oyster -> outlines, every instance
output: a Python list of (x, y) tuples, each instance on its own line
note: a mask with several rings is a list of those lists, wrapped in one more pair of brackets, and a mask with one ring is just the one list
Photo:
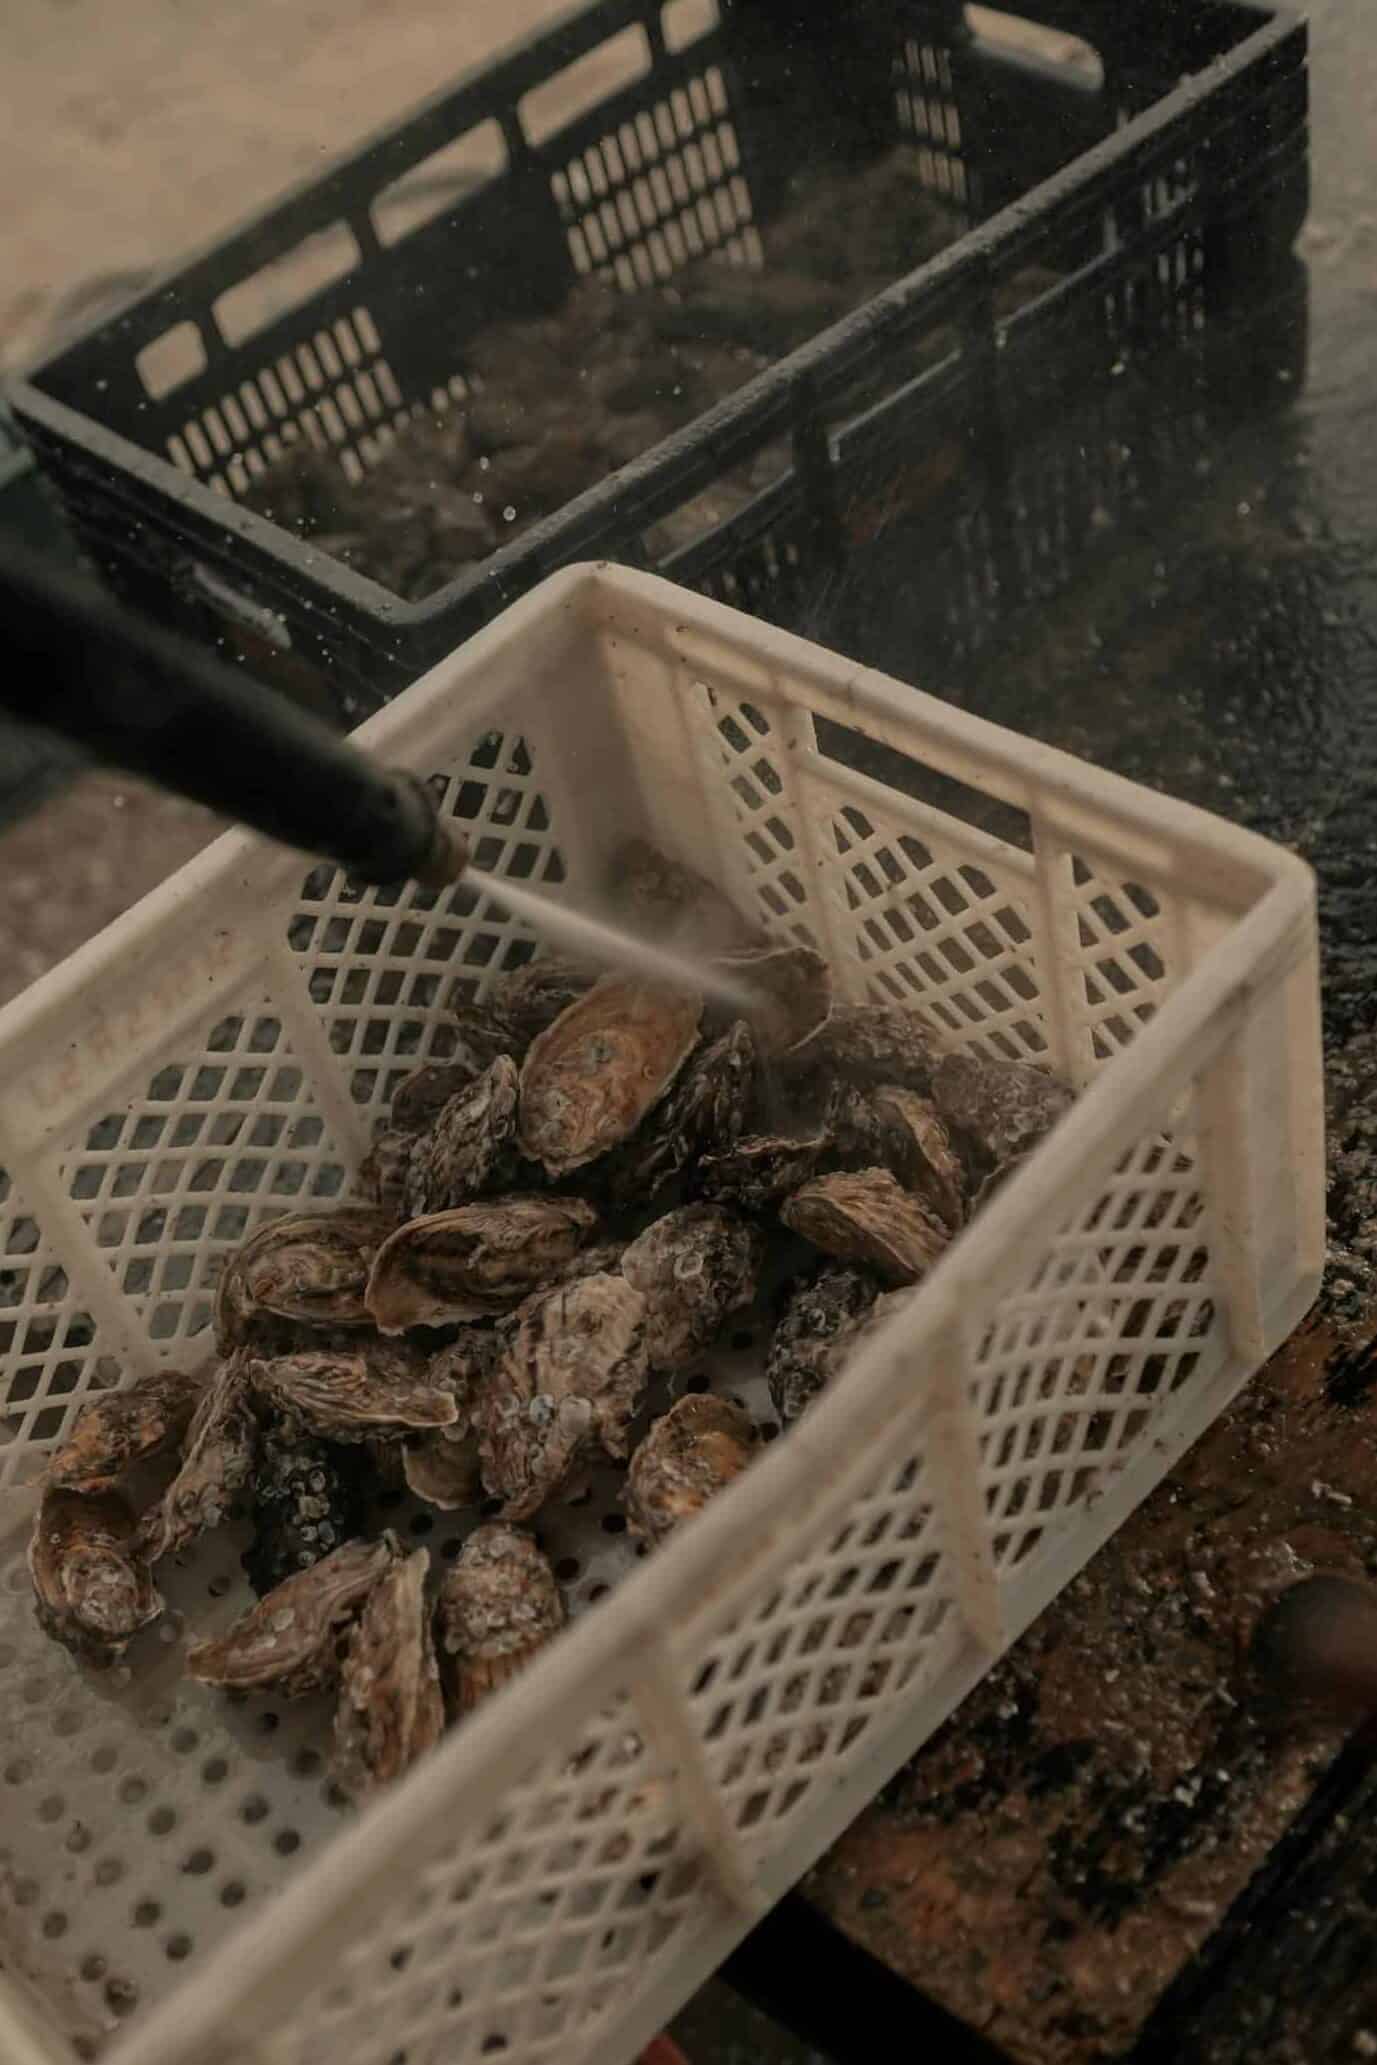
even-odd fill
[(396, 1224), (391, 1214), (371, 1205), (351, 1205), (328, 1211), (289, 1214), (260, 1228), (226, 1263), (218, 1288), (215, 1312), (216, 1343), (223, 1355), (244, 1341), (255, 1315), (264, 1312), (317, 1325), (362, 1324), (369, 1320), (364, 1295), (373, 1258)]
[(385, 1124), (377, 1132), (359, 1167), (356, 1185), (364, 1198), (387, 1213), (393, 1223), (402, 1216), (404, 1208), (404, 1188), (416, 1134)]
[(533, 1041), (568, 1007), (591, 988), (599, 971), (588, 963), (554, 955), (541, 955), (522, 967), (499, 978), (494, 988), (492, 1001), (513, 1032), (512, 1053), (523, 1056)]
[(838, 1004), (821, 1030), (792, 1057), (798, 1064), (858, 1084), (889, 1084), (926, 1093), (930, 1090), (935, 1062), (932, 1029), (919, 1013), (894, 1006)]
[(514, 1677), (566, 1622), (563, 1601), (550, 1564), (529, 1532), (500, 1522), (480, 1526), (468, 1538), (441, 1585), (437, 1606), (436, 1626), (441, 1662), (459, 1712), (470, 1711), (484, 1696)]
[(473, 1074), (477, 1075), (501, 1055), (517, 1053), (518, 1045), (513, 1029), (500, 1009), (491, 1001), (478, 1002), (472, 997), (473, 976), (459, 976), (451, 986), (445, 1002), (454, 1026), (454, 1059), (473, 1064)]
[(770, 1056), (785, 1056), (819, 1034), (832, 1010), (832, 979), (827, 963), (814, 949), (798, 944), (778, 944), (718, 957), (713, 965), (741, 988), (752, 1001), (744, 1010), (760, 1050)]
[(137, 1547), (135, 1514), (122, 1497), (111, 1491), (86, 1492), (51, 1487), (43, 1493), (27, 1554), (38, 1620), (45, 1633), (76, 1652), (102, 1658), (120, 1654), (137, 1631), (161, 1614), (164, 1605)]
[(766, 1363), (766, 1377), (772, 1401), (785, 1426), (797, 1419), (834, 1374), (850, 1341), (874, 1305), (880, 1288), (878, 1279), (867, 1270), (845, 1267), (826, 1268), (794, 1291), (774, 1331)]
[[(639, 1406), (648, 1376), (645, 1299), (623, 1274), (597, 1274), (531, 1297), (520, 1309), (509, 1348), (485, 1395), (494, 1396), (504, 1389), (517, 1396), (582, 1397), (593, 1406), (593, 1429), (611, 1457), (622, 1458), (627, 1454), (626, 1429)], [(477, 1408), (481, 1427), (483, 1400)]]
[(143, 1516), (138, 1529), (138, 1549), (150, 1562), (183, 1549), (201, 1533), (221, 1524), (235, 1495), (247, 1484), (255, 1465), (258, 1431), (242, 1357), (233, 1356), (221, 1366), (205, 1392), (188, 1429), (180, 1468), (159, 1501)]
[(396, 1538), (387, 1532), (376, 1542), (352, 1540), (286, 1579), (238, 1617), (223, 1636), (192, 1643), (186, 1655), (187, 1674), (201, 1682), (230, 1689), (255, 1692), (271, 1691), (285, 1698), (301, 1697), (333, 1684), (338, 1674), (338, 1634), (359, 1610), (371, 1590), (401, 1554)]
[(974, 1218), (984, 1207), (990, 1199), (1017, 1171), (1027, 1159), (1027, 1154), (1015, 1156), (995, 1167), (983, 1178), (972, 1198), (969, 1217)]
[(494, 1315), (510, 1308), (566, 1267), (598, 1225), (596, 1211), (580, 1199), (515, 1195), (417, 1219), (397, 1229), (378, 1251), (367, 1288), (368, 1309), (376, 1325), (386, 1334), (421, 1325), (436, 1326)]
[(445, 1713), (425, 1591), (429, 1567), (429, 1553), (422, 1547), (391, 1566), (374, 1585), (351, 1632), (340, 1670), (340, 1686), (335, 1718), (335, 1775), (344, 1788), (359, 1797), (403, 1774), (444, 1733)]
[(415, 1495), (443, 1510), (456, 1510), (474, 1503), (483, 1495), (478, 1438), (468, 1427), (452, 1426), (409, 1437), (401, 1446), (402, 1465), (406, 1487)]
[(241, 1559), (254, 1592), (261, 1596), (363, 1531), (367, 1464), (357, 1447), (347, 1448), (307, 1436), (295, 1422), (276, 1422), (263, 1430), (252, 1485), (253, 1540)]
[(785, 1224), (828, 1254), (874, 1268), (889, 1284), (914, 1284), (927, 1273), (949, 1242), (949, 1231), (925, 1202), (905, 1191), (887, 1169), (872, 1168), (850, 1173), (836, 1173), (816, 1178), (795, 1192), (780, 1209)]
[(828, 1127), (820, 1125), (796, 1134), (745, 1134), (724, 1152), (703, 1155), (699, 1165), (700, 1186), (708, 1197), (733, 1204), (749, 1211), (763, 1211), (790, 1194), (817, 1172), (833, 1147), (833, 1135)]
[(703, 1002), (698, 995), (620, 976), (604, 976), (534, 1040), (521, 1071), (518, 1139), (523, 1152), (558, 1179), (625, 1141), (670, 1086), (695, 1045)]
[(748, 949), (758, 944), (759, 936), (715, 885), (694, 870), (669, 858), (648, 842), (639, 838), (626, 841), (617, 851), (612, 866), (614, 909), (633, 932), (665, 942), (682, 952), (716, 954)]
[(907, 1188), (923, 1196), (950, 1229), (958, 1229), (964, 1217), (964, 1167), (935, 1104), (918, 1092), (891, 1085), (865, 1089), (843, 1083), (835, 1087), (827, 1115), (840, 1159), (846, 1167), (884, 1166)]
[(177, 1370), (151, 1371), (126, 1389), (96, 1394), (82, 1403), (67, 1437), (50, 1459), (45, 1480), (47, 1486), (95, 1492), (115, 1489), (119, 1478), (131, 1467), (180, 1446), (204, 1390), (203, 1383)]
[(624, 1279), (645, 1297), (650, 1367), (663, 1372), (682, 1369), (706, 1349), (730, 1312), (752, 1303), (763, 1258), (763, 1239), (755, 1227), (716, 1204), (692, 1204), (665, 1214), (637, 1237), (621, 1258)]
[(484, 1399), (477, 1436), (483, 1484), (491, 1496), (501, 1499), (503, 1515), (511, 1519), (529, 1519), (565, 1481), (586, 1452), (594, 1431), (594, 1406), (583, 1396), (553, 1397), (543, 1392), (529, 1398), (501, 1389)]
[(246, 1377), (253, 1394), (273, 1411), (298, 1421), (312, 1433), (336, 1441), (359, 1440), (366, 1434), (391, 1433), (450, 1425), (458, 1418), (452, 1391), (435, 1383), (425, 1358), (407, 1344), (370, 1339), (345, 1346), (329, 1345), (272, 1357), (242, 1356)]
[(992, 1061), (971, 1053), (949, 1053), (939, 1062), (933, 1077), (933, 1096), (941, 1116), (972, 1142), (987, 1165), (996, 1167), (1027, 1153), (1071, 1107), (1074, 1093), (1041, 1068), (1029, 1063)]
[(518, 1077), (516, 1063), (504, 1054), (466, 1088), (451, 1098), (412, 1144), (403, 1190), (404, 1215), (412, 1219), (457, 1207), (482, 1193), (504, 1162), (514, 1160), (508, 1148), (515, 1129)]
[(700, 1511), (710, 1498), (738, 1475), (752, 1459), (756, 1444), (755, 1428), (748, 1414), (739, 1406), (711, 1394), (684, 1396), (653, 1426), (632, 1457), (623, 1497), (632, 1533), (653, 1544), (661, 1542), (673, 1529)]
[(427, 1064), (407, 1076), (394, 1093), (390, 1109), (390, 1126), (399, 1132), (415, 1135), (431, 1126), (449, 1102), (471, 1086), (500, 1055), (482, 1061), (472, 1050), (465, 1048), (461, 1055)]
[(755, 1045), (749, 1026), (741, 1019), (715, 1040), (708, 1041), (691, 1057), (669, 1094), (647, 1116), (637, 1133), (609, 1158), (608, 1185), (614, 1202), (625, 1209), (649, 1204), (705, 1151), (721, 1153), (733, 1147), (741, 1136), (754, 1093), (756, 1062)]

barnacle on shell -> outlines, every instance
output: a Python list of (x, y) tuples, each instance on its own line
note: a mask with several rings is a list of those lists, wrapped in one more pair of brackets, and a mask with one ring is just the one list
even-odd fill
[(286, 1698), (302, 1697), (334, 1683), (339, 1672), (338, 1634), (356, 1615), (372, 1588), (401, 1553), (394, 1536), (387, 1532), (377, 1541), (352, 1540), (289, 1577), (240, 1615), (223, 1636), (194, 1642), (186, 1653), (188, 1675), (204, 1683), (241, 1691), (272, 1691)]
[(518, 1673), (565, 1624), (564, 1603), (549, 1562), (528, 1531), (500, 1522), (482, 1525), (469, 1536), (442, 1583), (435, 1615), (440, 1658), (457, 1708), (465, 1713)]
[(383, 1572), (368, 1594), (348, 1640), (341, 1668), (335, 1719), (335, 1777), (346, 1789), (359, 1797), (401, 1776), (444, 1733), (445, 1712), (425, 1590), (429, 1568), (429, 1553), (421, 1547)]
[(605, 976), (534, 1040), (521, 1070), (518, 1136), (522, 1152), (558, 1179), (624, 1142), (669, 1088), (695, 1045), (702, 1009), (702, 998), (693, 993), (620, 976)]
[(362, 1533), (365, 1515), (365, 1479), (374, 1461), (356, 1446), (344, 1447), (307, 1435), (297, 1422), (273, 1422), (262, 1430), (251, 1488), (252, 1541), (241, 1560), (253, 1590), (260, 1596)]
[(118, 1492), (48, 1488), (42, 1496), (29, 1545), (28, 1560), (39, 1622), (47, 1634), (79, 1654), (104, 1658), (122, 1653), (132, 1636), (161, 1613), (164, 1605), (137, 1545), (135, 1514)]
[(647, 1339), (651, 1368), (665, 1372), (683, 1369), (707, 1348), (730, 1312), (752, 1303), (763, 1259), (763, 1240), (758, 1230), (744, 1219), (718, 1205), (698, 1203), (673, 1210), (652, 1223), (627, 1248), (622, 1258), (623, 1277), (645, 1298)]
[(576, 1198), (516, 1194), (417, 1219), (396, 1230), (377, 1252), (367, 1289), (367, 1308), (375, 1324), (385, 1333), (487, 1317), (508, 1310), (567, 1266), (597, 1227), (597, 1214), (591, 1206)]
[(45, 1481), (50, 1487), (79, 1489), (90, 1492), (115, 1489), (121, 1477), (135, 1465), (180, 1446), (206, 1387), (201, 1381), (176, 1370), (156, 1370), (126, 1388), (89, 1396), (79, 1409), (69, 1434), (49, 1460)]
[(922, 1200), (905, 1191), (888, 1170), (874, 1168), (851, 1172), (839, 1172), (815, 1178), (795, 1192), (780, 1210), (785, 1224), (824, 1251), (841, 1259), (873, 1267), (889, 1284), (914, 1284), (931, 1268), (949, 1242), (949, 1230)]
[(843, 1266), (826, 1267), (795, 1289), (774, 1331), (766, 1361), (766, 1376), (772, 1402), (786, 1426), (796, 1420), (835, 1373), (852, 1337), (872, 1309), (880, 1289), (879, 1279), (868, 1269)]
[(684, 1396), (653, 1425), (631, 1459), (624, 1495), (629, 1524), (638, 1537), (656, 1544), (693, 1515), (750, 1464), (756, 1447), (755, 1428), (748, 1414), (734, 1403), (710, 1394)]

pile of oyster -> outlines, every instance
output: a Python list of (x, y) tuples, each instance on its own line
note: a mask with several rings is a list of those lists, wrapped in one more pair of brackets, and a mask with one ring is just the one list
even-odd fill
[[(333, 1690), (338, 1776), (355, 1793), (395, 1776), (564, 1624), (565, 1602), (531, 1525), (549, 1502), (580, 1495), (595, 1461), (626, 1466), (622, 1498), (633, 1535), (657, 1545), (749, 1464), (759, 1437), (745, 1408), (702, 1387), (701, 1364), (730, 1317), (772, 1289), (776, 1312), (765, 1372), (776, 1411), (787, 1426), (838, 1372), (863, 1329), (925, 1275), (983, 1197), (1062, 1114), (1070, 1094), (1036, 1066), (936, 1052), (917, 1012), (838, 1001), (825, 962), (807, 946), (763, 941), (711, 884), (639, 843), (623, 851), (616, 872), (616, 915), (705, 967), (704, 994), (544, 957), (493, 981), (484, 1000), (452, 999), (450, 1051), (401, 1083), (360, 1174), (366, 1198), (264, 1224), (225, 1264), (216, 1295), (214, 1372), (205, 1381), (167, 1370), (88, 1401), (49, 1466), (29, 1555), (40, 1620), (51, 1635), (93, 1660), (115, 1656), (162, 1610), (155, 1567), (243, 1508), (252, 1530), (243, 1564), (258, 1600), (222, 1635), (190, 1644), (185, 1668), (202, 1683), (287, 1697)], [(424, 1547), (405, 1553), (391, 1532), (369, 1533), (373, 1500), (400, 1489), (474, 1523), (437, 1585)]]

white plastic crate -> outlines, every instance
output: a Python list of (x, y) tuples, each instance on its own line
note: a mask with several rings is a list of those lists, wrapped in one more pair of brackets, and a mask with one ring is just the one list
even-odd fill
[[(827, 1395), (688, 1531), (641, 1564), (599, 1521), (611, 1488), (556, 1519), (575, 1609), (625, 1575), (532, 1669), (361, 1816), (329, 1792), (321, 1709), (228, 1704), (179, 1676), (180, 1620), (214, 1628), (243, 1602), (235, 1541), (216, 1538), (161, 1577), (175, 1611), (114, 1673), (87, 1674), (34, 1628), (21, 1552), (34, 1481), (86, 1390), (169, 1361), (195, 1365), (222, 1256), (266, 1216), (345, 1187), (394, 1084), (430, 1053), (456, 967), (483, 983), (524, 936), (474, 892), (365, 891), (252, 837), (230, 835), (0, 1015), (0, 1313), (8, 1403), (0, 1428), (0, 1497), (11, 1536), (0, 1594), (0, 2056), (29, 2065), (113, 2046), (120, 2065), (453, 2065), (483, 2057), (613, 2065), (643, 2042), (1109, 1535), (1306, 1310), (1323, 1256), (1321, 1089), (1313, 880), (1290, 854), (654, 579), (603, 567), (558, 574), (362, 729), (381, 757), (439, 776), (485, 867), (590, 894), (616, 844), (636, 832), (706, 871), (772, 930), (818, 944), (845, 995), (921, 1003), (951, 1045), (1041, 1059), (1084, 1091), (1073, 1111)], [(744, 1327), (714, 1377), (759, 1399), (759, 1335)]]

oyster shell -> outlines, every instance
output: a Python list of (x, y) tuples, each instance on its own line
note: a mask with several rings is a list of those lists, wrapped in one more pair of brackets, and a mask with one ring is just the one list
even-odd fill
[(388, 1214), (394, 1224), (403, 1214), (405, 1184), (416, 1133), (385, 1124), (377, 1132), (360, 1165), (357, 1178), (357, 1188), (365, 1199)]
[(456, 1510), (475, 1503), (483, 1493), (478, 1438), (466, 1425), (461, 1432), (455, 1425), (410, 1437), (402, 1444), (402, 1465), (406, 1487), (415, 1495), (443, 1510)]
[(335, 1718), (335, 1775), (345, 1789), (360, 1797), (402, 1775), (444, 1733), (445, 1713), (425, 1591), (429, 1568), (429, 1552), (421, 1548), (392, 1565), (375, 1583), (350, 1634), (340, 1672), (340, 1686)]
[(491, 1496), (501, 1499), (504, 1517), (516, 1520), (530, 1518), (560, 1488), (585, 1454), (594, 1432), (594, 1407), (587, 1398), (572, 1395), (557, 1399), (544, 1392), (529, 1398), (502, 1389), (486, 1398), (481, 1412), (478, 1439), (483, 1484)]
[(483, 1074), (451, 1098), (412, 1144), (403, 1190), (404, 1215), (413, 1219), (458, 1207), (481, 1193), (505, 1163), (515, 1161), (508, 1148), (515, 1130), (518, 1078), (516, 1063), (505, 1054), (494, 1061)]
[(566, 1622), (563, 1601), (550, 1564), (529, 1532), (500, 1522), (480, 1526), (469, 1536), (442, 1583), (437, 1604), (436, 1627), (441, 1662), (457, 1708), (462, 1714), (518, 1673)]
[(632, 1533), (655, 1545), (682, 1523), (697, 1514), (714, 1494), (735, 1478), (753, 1458), (757, 1437), (750, 1417), (741, 1407), (711, 1394), (684, 1396), (653, 1426), (632, 1457), (623, 1497)]
[(799, 1065), (863, 1085), (889, 1084), (925, 1093), (930, 1091), (935, 1060), (932, 1029), (920, 1013), (894, 1006), (856, 1005), (837, 1002), (824, 1026), (792, 1057)]
[(253, 1538), (241, 1561), (255, 1594), (263, 1596), (294, 1573), (307, 1568), (338, 1547), (361, 1534), (365, 1517), (365, 1490), (370, 1464), (357, 1447), (348, 1448), (310, 1437), (294, 1422), (278, 1422), (262, 1430), (252, 1485)]
[(867, 1089), (845, 1084), (836, 1086), (827, 1115), (840, 1160), (848, 1167), (884, 1166), (907, 1188), (922, 1196), (953, 1231), (960, 1227), (964, 1216), (964, 1168), (936, 1106), (920, 1093), (889, 1084)]
[(949, 1053), (939, 1062), (933, 1077), (933, 1098), (944, 1120), (970, 1139), (987, 1164), (996, 1167), (1028, 1152), (1070, 1108), (1074, 1094), (1043, 1069), (1029, 1063), (992, 1061), (971, 1053)]
[(795, 1192), (780, 1209), (785, 1224), (828, 1254), (874, 1268), (889, 1284), (914, 1284), (928, 1272), (949, 1242), (949, 1231), (926, 1203), (905, 1191), (887, 1169), (874, 1168), (848, 1173), (835, 1173), (816, 1178)]
[(164, 1603), (155, 1587), (147, 1564), (137, 1551), (135, 1514), (122, 1497), (111, 1491), (82, 1492), (66, 1488), (49, 1488), (43, 1492), (28, 1550), (28, 1565), (34, 1588), (37, 1617), (46, 1634), (78, 1653), (100, 1658), (121, 1654), (131, 1638), (162, 1612)]
[(589, 963), (554, 955), (541, 955), (520, 968), (501, 977), (494, 986), (492, 1001), (513, 1032), (512, 1053), (523, 1056), (535, 1038), (555, 1021), (567, 1007), (586, 993), (598, 977), (599, 971)]
[(794, 1291), (774, 1331), (766, 1362), (766, 1377), (772, 1401), (785, 1426), (797, 1419), (834, 1374), (849, 1342), (871, 1311), (880, 1289), (878, 1278), (867, 1270), (847, 1267), (826, 1268)]
[(515, 1195), (417, 1219), (397, 1229), (378, 1251), (367, 1288), (368, 1311), (384, 1333), (482, 1318), (508, 1310), (567, 1266), (597, 1226), (595, 1209), (578, 1198)]
[(49, 1486), (94, 1492), (114, 1489), (122, 1475), (136, 1464), (180, 1446), (205, 1389), (200, 1381), (174, 1369), (150, 1372), (125, 1389), (90, 1396), (79, 1409), (68, 1436), (51, 1457), (44, 1482)]
[(604, 976), (534, 1040), (521, 1071), (518, 1135), (522, 1151), (557, 1179), (590, 1162), (628, 1138), (648, 1112), (667, 1091), (695, 1045), (702, 1008), (701, 996), (619, 976)]
[(343, 1544), (306, 1569), (293, 1574), (240, 1615), (223, 1636), (194, 1642), (186, 1653), (186, 1670), (194, 1680), (224, 1688), (254, 1692), (272, 1691), (287, 1699), (304, 1696), (334, 1683), (338, 1675), (338, 1633), (358, 1611), (371, 1590), (401, 1554), (395, 1537), (387, 1532), (376, 1542), (356, 1540)]
[(262, 1227), (227, 1261), (217, 1291), (215, 1318), (216, 1343), (223, 1355), (245, 1340), (255, 1315), (263, 1312), (316, 1325), (364, 1324), (369, 1320), (364, 1295), (373, 1258), (396, 1224), (390, 1214), (372, 1205), (347, 1205), (328, 1211), (289, 1214)]
[(755, 1227), (716, 1204), (692, 1204), (665, 1214), (642, 1232), (622, 1256), (623, 1277), (645, 1298), (648, 1347), (651, 1367), (662, 1372), (682, 1369), (706, 1349), (729, 1314), (754, 1300), (763, 1256), (763, 1239)]
[(472, 997), (473, 977), (466, 974), (455, 979), (445, 1001), (454, 1027), (454, 1048), (452, 1057), (466, 1064), (472, 1062), (475, 1076), (500, 1055), (519, 1053), (519, 1045), (512, 1027), (500, 1009), (491, 1001), (478, 1002)]
[(469, 1088), (501, 1055), (495, 1055), (489, 1060), (481, 1060), (475, 1052), (465, 1047), (460, 1055), (424, 1065), (406, 1077), (394, 1093), (390, 1109), (390, 1127), (400, 1132), (413, 1135), (429, 1128), (451, 1100)]
[(1027, 1159), (1027, 1155), (1018, 1155), (995, 1167), (983, 1178), (972, 1197), (969, 1216), (973, 1218), (981, 1211), (991, 1198), (1017, 1171)]
[(372, 1339), (344, 1347), (330, 1345), (273, 1357), (256, 1357), (246, 1351), (243, 1360), (247, 1381), (255, 1396), (271, 1409), (304, 1425), (311, 1433), (336, 1441), (360, 1440), (365, 1435), (453, 1425), (458, 1415), (453, 1392), (435, 1383), (426, 1360), (407, 1344)]
[(759, 935), (715, 885), (696, 871), (667, 857), (649, 842), (638, 838), (626, 841), (614, 856), (611, 873), (614, 909), (632, 931), (671, 945), (681, 952), (714, 954), (749, 949), (759, 943)]
[(819, 1125), (798, 1134), (746, 1134), (726, 1151), (703, 1155), (699, 1165), (700, 1186), (709, 1198), (724, 1201), (748, 1211), (763, 1212), (791, 1193), (815, 1174), (834, 1146), (830, 1127)]
[(714, 966), (749, 994), (753, 1002), (746, 1014), (760, 1052), (770, 1056), (785, 1056), (817, 1036), (831, 1015), (833, 1000), (832, 977), (825, 959), (813, 949), (799, 944), (778, 944), (717, 957)]
[(702, 1045), (688, 1062), (668, 1095), (649, 1113), (636, 1134), (609, 1157), (608, 1186), (614, 1202), (624, 1209), (647, 1206), (704, 1152), (722, 1153), (735, 1145), (743, 1132), (755, 1089), (756, 1056), (753, 1036), (745, 1020), (738, 1020), (719, 1037)]
[[(639, 1406), (648, 1377), (646, 1301), (623, 1274), (597, 1274), (528, 1298), (517, 1314), (514, 1332), (500, 1368), (477, 1403), (476, 1415), (481, 1431), (484, 1400), (507, 1392), (516, 1397), (586, 1398), (593, 1408), (593, 1429), (611, 1457), (624, 1458), (627, 1452), (626, 1430)], [(494, 1485), (488, 1485), (493, 1496), (502, 1495)]]
[(256, 1459), (258, 1431), (242, 1357), (234, 1356), (222, 1364), (205, 1392), (188, 1429), (180, 1468), (158, 1502), (140, 1519), (137, 1547), (150, 1563), (185, 1548), (196, 1536), (221, 1524), (234, 1497), (249, 1481)]

